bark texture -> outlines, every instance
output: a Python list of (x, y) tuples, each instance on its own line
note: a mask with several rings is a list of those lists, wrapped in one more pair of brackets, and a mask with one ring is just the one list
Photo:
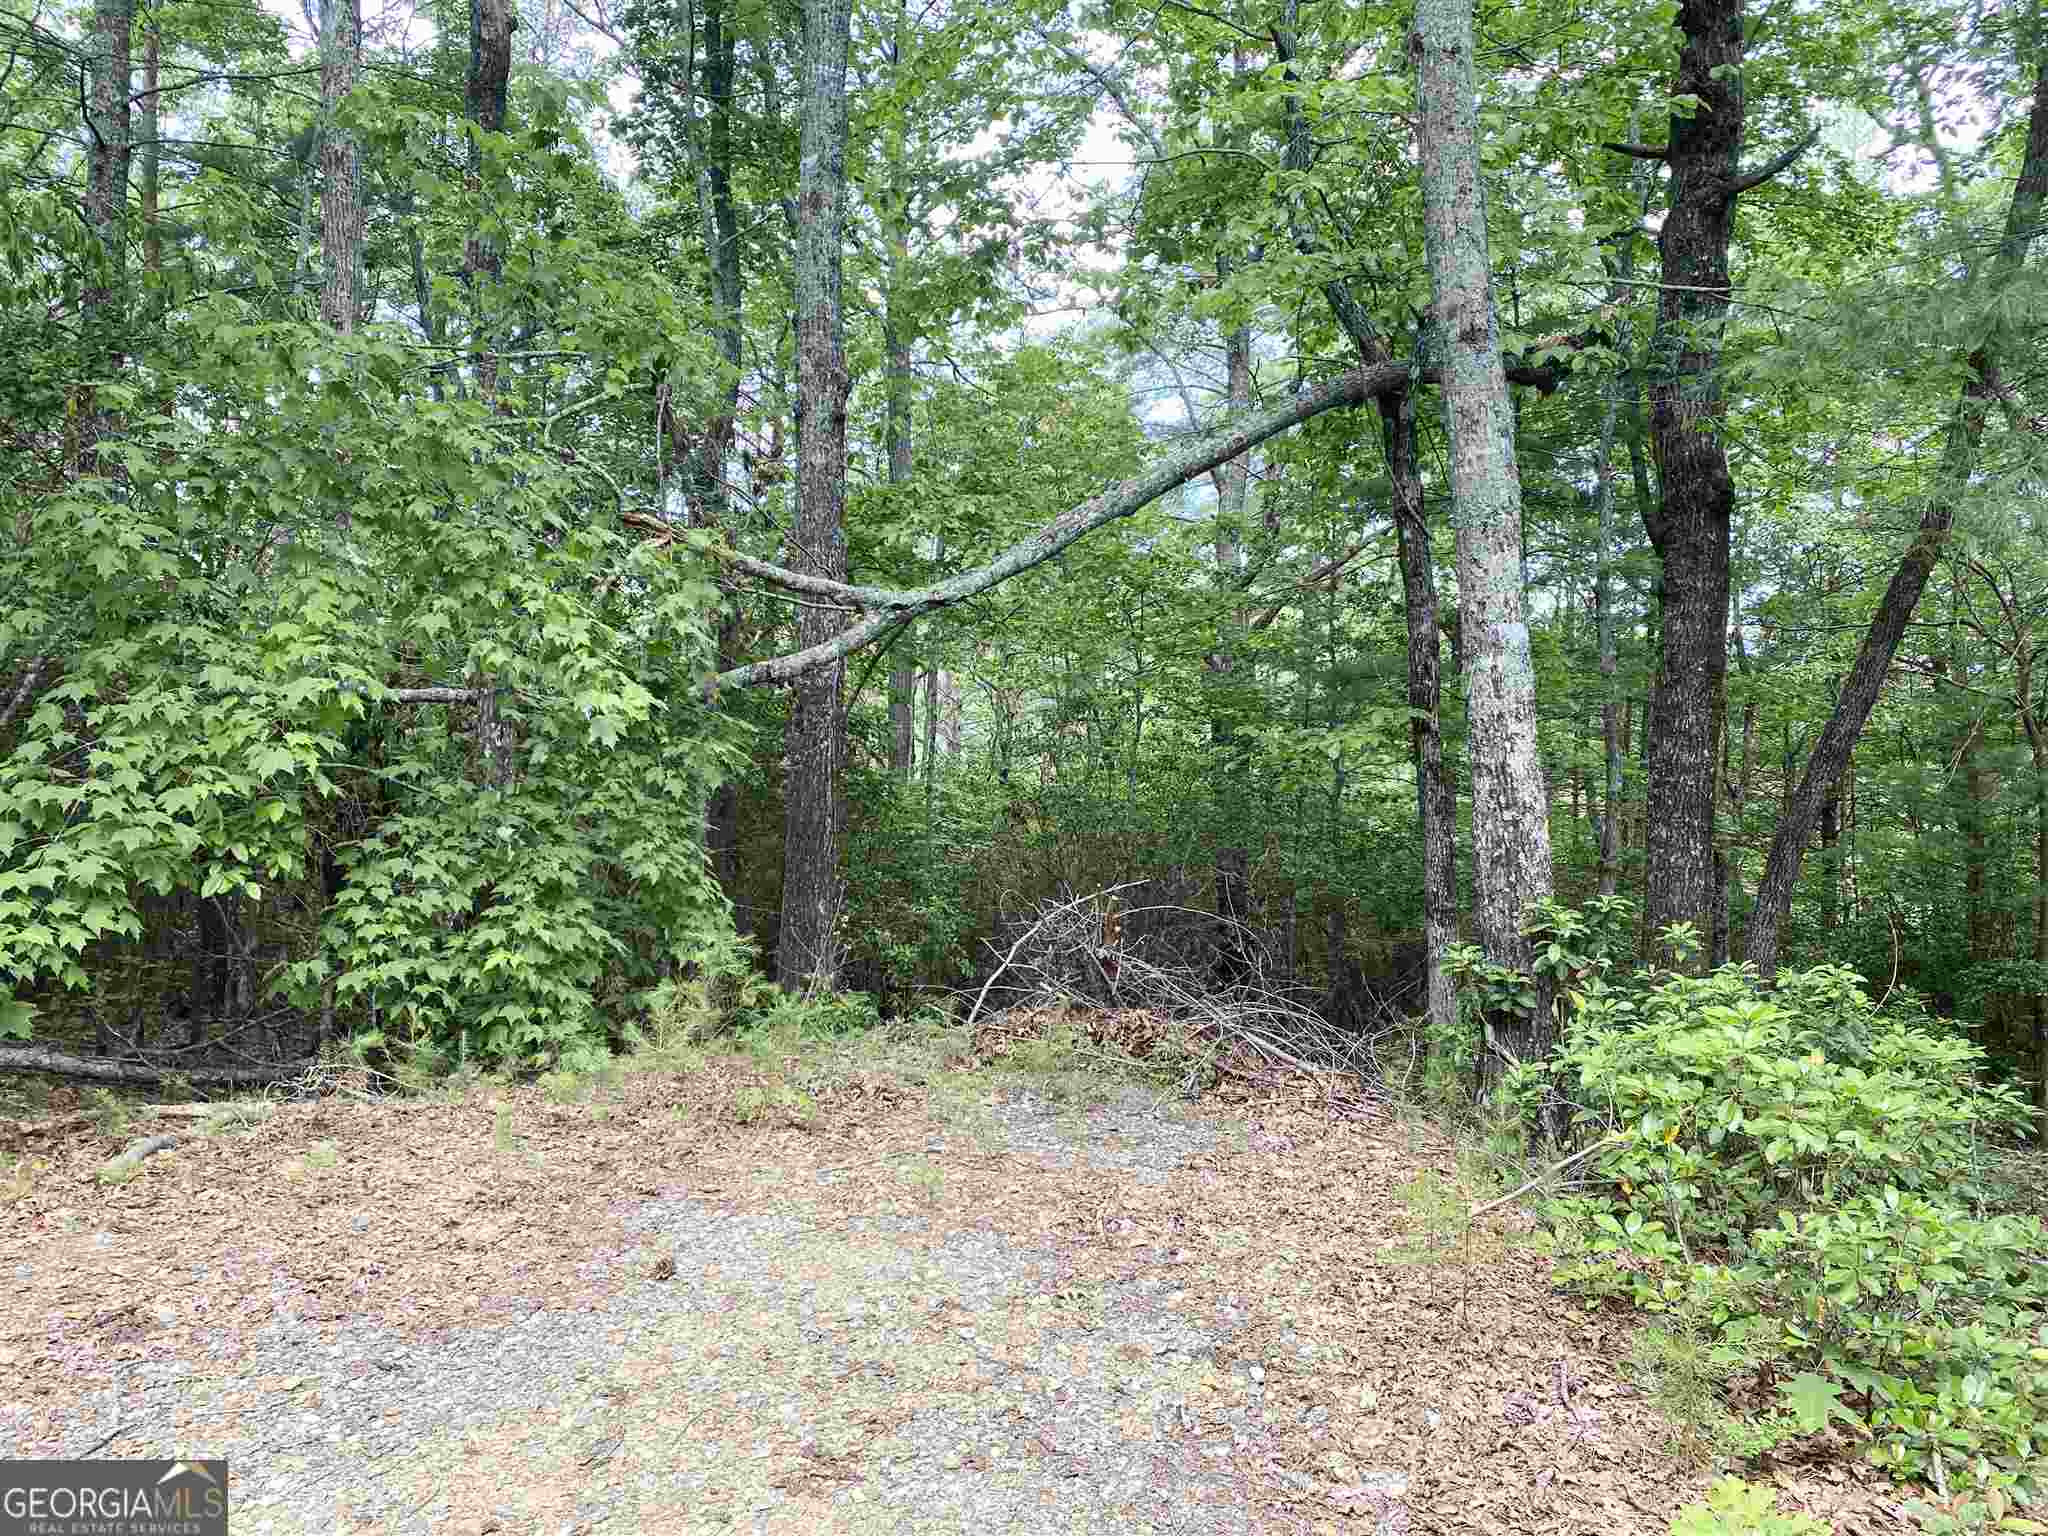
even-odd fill
[[(85, 349), (80, 368), (87, 379), (119, 374), (123, 364), (122, 334), (127, 318), (127, 200), (133, 133), (132, 84), (132, 36), (135, 0), (97, 0), (86, 41), (90, 94), (85, 104), (86, 152), (85, 219), (97, 242), (98, 269), (89, 274), (79, 296)], [(100, 408), (89, 383), (79, 392), (75, 461), (80, 475), (100, 472), (97, 446), (117, 429), (112, 414)]]
[[(1216, 477), (1218, 496), (1214, 550), (1218, 593), (1226, 605), (1219, 618), (1220, 644), (1206, 662), (1211, 719), (1212, 791), (1223, 822), (1223, 835), (1214, 858), (1213, 897), (1219, 924), (1220, 979), (1230, 983), (1240, 979), (1250, 963), (1244, 940), (1250, 916), (1250, 857), (1240, 834), (1246, 818), (1238, 738), (1230, 697), (1246, 615), (1234, 603), (1242, 571), (1244, 529), (1249, 500), (1251, 461), (1248, 453), (1221, 465)], [(1229, 407), (1235, 415), (1249, 409), (1252, 397), (1252, 334), (1248, 325), (1231, 328), (1225, 339)], [(1227, 275), (1227, 267), (1219, 256), (1219, 274)]]
[[(503, 134), (506, 120), (512, 32), (516, 23), (512, 0), (471, 0), (470, 59), (466, 90), (466, 109), (479, 134)], [(493, 217), (481, 203), (482, 148), (478, 140), (471, 140), (469, 160), (471, 191), (480, 198), (475, 220), (465, 243), (464, 274), (475, 316), (476, 373), (479, 392), (487, 400), (495, 400), (498, 386), (499, 360), (494, 347), (488, 311), (492, 302), (491, 288), (500, 273), (501, 255), (489, 227)]]
[[(1524, 914), (1553, 891), (1545, 786), (1538, 754), (1533, 664), (1522, 582), (1521, 490), (1514, 449), (1514, 419), (1494, 308), (1479, 149), (1471, 0), (1420, 0), (1408, 48), (1417, 74), (1426, 256), (1434, 299), (1432, 321), (1441, 338), (1469, 715), (1477, 937), (1492, 963), (1527, 970)], [(1536, 1006), (1526, 1013), (1503, 1012), (1485, 1021), (1481, 1080), (1492, 1081), (1513, 1061), (1545, 1057), (1556, 1043), (1551, 999), (1540, 988)], [(1563, 1129), (1551, 1113), (1542, 1129), (1554, 1135)]]
[(1441, 661), (1439, 603), (1429, 529), (1424, 514), (1423, 487), (1417, 458), (1412, 395), (1405, 393), (1380, 403), (1383, 440), (1389, 472), (1407, 631), (1407, 696), (1410, 709), (1411, 754), (1415, 770), (1423, 861), (1422, 884), (1426, 953), (1425, 1012), (1433, 1027), (1448, 1030), (1456, 1019), (1456, 988), (1441, 962), (1444, 949), (1457, 941), (1456, 799), (1443, 753), (1441, 727)]
[[(1404, 387), (1377, 396), (1403, 589), (1407, 642), (1407, 696), (1411, 711), (1411, 754), (1417, 783), (1418, 821), (1423, 853), (1422, 881), (1425, 939), (1425, 1014), (1433, 1028), (1448, 1030), (1456, 1023), (1456, 990), (1442, 963), (1444, 949), (1457, 941), (1456, 797), (1442, 751), (1440, 605), (1415, 440), (1412, 390)], [(1387, 341), (1345, 280), (1333, 278), (1322, 286), (1333, 317), (1354, 346), (1362, 366), (1383, 365), (1392, 359)], [(1301, 97), (1286, 98), (1285, 169), (1302, 172), (1314, 164), (1317, 153)], [(1274, 30), (1275, 47), (1291, 81), (1295, 77), (1297, 0), (1285, 0), (1282, 24)], [(1290, 233), (1301, 252), (1314, 253), (1317, 244), (1308, 231), (1306, 212), (1298, 201), (1289, 210)]]
[[(801, 135), (795, 263), (796, 351), (799, 403), (797, 509), (793, 536), (799, 571), (842, 583), (848, 571), (843, 515), (849, 380), (844, 356), (841, 241), (844, 212), (850, 0), (804, 0), (805, 85)], [(786, 749), (784, 875), (777, 975), (784, 988), (831, 987), (841, 959), (835, 925), (842, 899), (838, 863), (845, 730), (841, 707), (845, 662), (843, 654), (795, 682)], [(811, 603), (799, 610), (799, 650), (830, 646), (844, 627), (839, 610)]]
[(162, 246), (159, 218), (161, 168), (160, 117), (161, 30), (153, 25), (145, 35), (142, 89), (137, 103), (140, 113), (138, 142), (141, 158), (138, 190), (144, 231), (144, 269), (153, 273), (161, 269)]
[(321, 299), (321, 317), (337, 334), (352, 334), (358, 313), (357, 287), (364, 219), (360, 201), (359, 151), (353, 137), (336, 122), (337, 111), (355, 85), (360, 62), (360, 23), (357, 0), (324, 0), (320, 63), (323, 119), (318, 158), (321, 172), (320, 214), (322, 259), (325, 265)]
[(1662, 645), (1648, 747), (1646, 925), (1652, 939), (1672, 923), (1694, 923), (1703, 939), (1709, 931), (1718, 732), (1725, 710), (1733, 480), (1720, 428), (1725, 406), (1720, 376), (1721, 345), (1730, 298), (1729, 251), (1744, 130), (1743, 0), (1681, 0), (1677, 23), (1684, 37), (1672, 94), (1695, 94), (1701, 105), (1691, 116), (1672, 115), (1669, 130), (1670, 203), (1660, 236), (1662, 285), (1647, 366), (1651, 441), (1662, 496), (1644, 521), (1662, 566)]
[[(1600, 716), (1603, 766), (1598, 817), (1598, 893), (1613, 897), (1619, 888), (1625, 744), (1618, 684), (1618, 641), (1614, 602), (1614, 559), (1618, 530), (1615, 446), (1624, 410), (1639, 408), (1638, 375), (1625, 363), (1632, 350), (1632, 328), (1627, 317), (1635, 269), (1636, 234), (1632, 229), (1615, 237), (1613, 250), (1606, 259), (1612, 282), (1608, 299), (1618, 314), (1615, 347), (1624, 360), (1607, 378), (1595, 466), (1595, 516), (1598, 544), (1593, 595), (1601, 692)], [(1641, 208), (1650, 193), (1646, 164), (1630, 177), (1630, 208)]]
[[(904, 134), (900, 122), (891, 135), (891, 229), (886, 261), (887, 290), (883, 323), (886, 406), (885, 437), (889, 481), (893, 486), (908, 483), (914, 474), (914, 445), (911, 420), (913, 373), (907, 307), (909, 193), (906, 178)], [(891, 670), (889, 682), (890, 769), (898, 779), (909, 780), (915, 756), (915, 661), (908, 656)], [(905, 30), (903, 11), (899, 9), (891, 63), (901, 69)]]

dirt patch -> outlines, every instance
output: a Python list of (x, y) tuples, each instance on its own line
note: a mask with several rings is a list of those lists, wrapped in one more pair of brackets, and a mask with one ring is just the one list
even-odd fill
[[(527, 1090), (422, 1106), (325, 1100), (155, 1157), (124, 1184), (93, 1182), (109, 1148), (84, 1137), (55, 1149), (6, 1214), (0, 1268), (15, 1287), (0, 1333), (0, 1429), (15, 1456), (227, 1455), (240, 1532), (1093, 1532), (1439, 1531), (1658, 1532), (1707, 1479), (1671, 1461), (1664, 1429), (1615, 1368), (1628, 1355), (1624, 1321), (1563, 1305), (1513, 1214), (1455, 1243), (1430, 1232), (1402, 1191), (1455, 1173), (1447, 1143), (1388, 1117), (1333, 1119), (1315, 1097), (1188, 1107), (1133, 1087), (1086, 1108), (1046, 1101), (1016, 1081), (937, 1118), (922, 1095), (878, 1078), (839, 1084), (807, 1128), (678, 1116), (673, 1084), (642, 1076), (591, 1103), (559, 1104)], [(1830, 1466), (1801, 1475), (1797, 1499), (1851, 1531), (1897, 1529), (1886, 1493)]]

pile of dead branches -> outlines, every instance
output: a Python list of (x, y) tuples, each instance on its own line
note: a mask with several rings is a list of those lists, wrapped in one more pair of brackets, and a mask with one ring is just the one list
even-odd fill
[[(1276, 976), (1258, 934), (1225, 918), (1190, 908), (1123, 907), (1118, 899), (1133, 888), (1127, 884), (1043, 905), (1001, 951), (990, 945), (993, 970), (964, 1001), (964, 1023), (1000, 1034), (1033, 1032), (1048, 1018), (1103, 1020), (1105, 1043), (1140, 1059), (1151, 1057), (1157, 1044), (1171, 1042), (1192, 1063), (1190, 1088), (1201, 1075), (1271, 1085), (1306, 1074), (1345, 1080), (1331, 1089), (1347, 1096), (1381, 1097), (1389, 1083), (1404, 1081), (1417, 1067), (1414, 1032), (1392, 1009), (1383, 1009), (1366, 1029), (1341, 1028), (1326, 1017), (1318, 994)], [(1125, 940), (1126, 932), (1185, 931), (1197, 922), (1211, 927), (1214, 940), (1193, 956), (1184, 943), (1169, 947)]]

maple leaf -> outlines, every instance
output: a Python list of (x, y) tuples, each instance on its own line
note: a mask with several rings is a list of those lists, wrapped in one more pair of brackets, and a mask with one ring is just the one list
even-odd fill
[(1806, 1372), (1778, 1384), (1778, 1389), (1803, 1432), (1812, 1433), (1823, 1429), (1832, 1417), (1839, 1416), (1853, 1423), (1861, 1423), (1853, 1412), (1839, 1403), (1842, 1389), (1838, 1384), (1812, 1372)]

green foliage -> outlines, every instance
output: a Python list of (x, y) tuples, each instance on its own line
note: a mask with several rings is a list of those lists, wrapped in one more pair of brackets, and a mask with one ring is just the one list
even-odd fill
[(1673, 1429), (1674, 1450), (1695, 1465), (1717, 1458), (1749, 1459), (1777, 1446), (1797, 1428), (1784, 1414), (1752, 1419), (1730, 1412), (1722, 1388), (1732, 1375), (1759, 1365), (1769, 1352), (1756, 1340), (1724, 1337), (1702, 1307), (1689, 1305), (1639, 1329), (1631, 1342), (1629, 1369)]
[(1670, 1521), (1669, 1536), (1825, 1536), (1833, 1528), (1805, 1514), (1784, 1515), (1777, 1512), (1775, 1491), (1731, 1476), (1716, 1481), (1704, 1501), (1687, 1506)]
[(2011, 1088), (1984, 1086), (1974, 1075), (1982, 1054), (1968, 1042), (1877, 1014), (1851, 974), (1830, 967), (1783, 975), (1775, 992), (1764, 994), (1752, 972), (1732, 967), (1701, 977), (1663, 975), (1617, 983), (1590, 976), (1581, 990), (1557, 1060), (1520, 1069), (1511, 1091), (1531, 1103), (1549, 1078), (1575, 1107), (1577, 1125), (1596, 1134), (1627, 1134), (1597, 1165), (1630, 1212), (1659, 1217), (1675, 1199), (1695, 1240), (1728, 1244), (1785, 1208), (1832, 1203), (1891, 1184), (1910, 1189), (1969, 1187), (1987, 1137), (2016, 1133), (2025, 1124), (2026, 1108)]
[(1759, 1356), (1774, 1368), (1784, 1416), (1804, 1434), (1838, 1422), (1870, 1442), (1871, 1458), (1897, 1474), (1961, 1483), (2017, 1500), (2038, 1497), (2039, 1426), (2048, 1416), (2048, 1234), (2037, 1217), (1974, 1212), (1990, 1140), (2024, 1133), (2029, 1117), (2015, 1092), (1981, 1081), (1982, 1051), (1935, 1028), (1909, 1004), (1900, 1018), (1873, 1005), (1850, 974), (1832, 966), (1785, 974), (1768, 994), (1747, 970), (1732, 967), (1704, 976), (1586, 977), (1556, 1061), (1519, 1070), (1510, 1088), (1526, 1104), (1553, 1080), (1575, 1106), (1575, 1125), (1600, 1148), (1590, 1162), (1592, 1191), (1557, 1205), (1557, 1216), (1583, 1234), (1583, 1258), (1559, 1269), (1559, 1280), (1593, 1295), (1616, 1295), (1714, 1335), (1716, 1370)]
[(1461, 1005), (1478, 1017), (1505, 1013), (1527, 1017), (1539, 1004), (1538, 976), (1546, 981), (1561, 1008), (1571, 987), (1595, 983), (1632, 952), (1634, 907), (1625, 897), (1598, 897), (1579, 910), (1550, 899), (1535, 903), (1525, 916), (1523, 931), (1529, 950), (1529, 971), (1491, 963), (1475, 944), (1447, 945), (1442, 961), (1448, 973), (1468, 983), (1461, 991)]

